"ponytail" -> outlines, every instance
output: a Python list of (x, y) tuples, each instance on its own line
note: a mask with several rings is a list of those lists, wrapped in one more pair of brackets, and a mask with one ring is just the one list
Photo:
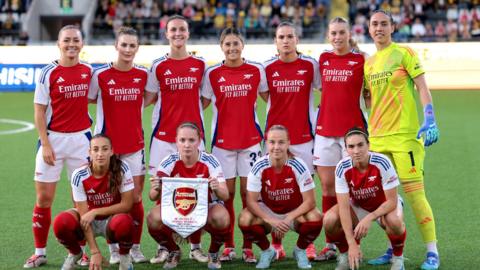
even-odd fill
[(123, 176), (122, 165), (122, 160), (120, 160), (115, 154), (110, 157), (109, 174), (109, 178), (108, 176), (109, 181), (108, 186), (110, 194), (111, 193), (113, 197), (115, 197), (120, 194), (120, 190)]

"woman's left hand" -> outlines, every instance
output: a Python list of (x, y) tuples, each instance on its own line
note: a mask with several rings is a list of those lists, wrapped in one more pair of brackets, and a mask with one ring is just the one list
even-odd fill
[(369, 229), (371, 225), (371, 221), (366, 218), (364, 218), (358, 223), (354, 230), (354, 237), (359, 240), (367, 235)]
[(209, 177), (209, 187), (213, 190), (211, 191), (216, 191), (219, 187), (219, 183), (216, 177)]
[(81, 215), (80, 223), (82, 227), (84, 230), (88, 228), (88, 227), (94, 219), (95, 221), (96, 213), (94, 209), (89, 211), (82, 216)]

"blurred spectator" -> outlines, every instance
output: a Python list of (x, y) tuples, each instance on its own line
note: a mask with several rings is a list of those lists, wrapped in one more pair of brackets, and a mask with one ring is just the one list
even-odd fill
[(435, 32), (436, 41), (440, 41), (441, 42), (446, 41), (447, 33), (447, 31), (445, 25), (443, 21), (439, 20), (436, 25), (434, 34)]
[(479, 38), (480, 36), (480, 21), (478, 20), (474, 20), (472, 23), (471, 36), (474, 38)]
[(363, 14), (358, 14), (355, 19), (355, 23), (353, 25), (351, 30), (352, 32), (352, 38), (358, 43), (363, 43), (367, 40), (365, 35), (367, 30), (366, 27), (366, 18)]
[(458, 32), (458, 26), (456, 22), (452, 19), (448, 19), (447, 26), (446, 24), (446, 29), (447, 33), (448, 41), (453, 42), (454, 42), (457, 40)]
[(421, 22), (420, 18), (416, 18), (414, 23), (412, 24), (411, 31), (412, 36), (417, 40), (420, 40), (422, 36), (423, 37), (424, 37), (426, 33), (426, 29), (424, 24)]

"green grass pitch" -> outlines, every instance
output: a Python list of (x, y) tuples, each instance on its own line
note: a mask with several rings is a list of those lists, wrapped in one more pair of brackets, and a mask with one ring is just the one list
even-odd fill
[[(433, 91), (437, 121), (441, 132), (440, 142), (427, 149), (425, 168), (425, 183), (427, 194), (435, 215), (441, 260), (441, 269), (478, 269), (480, 264), (480, 256), (477, 248), (480, 241), (480, 172), (480, 149), (478, 135), (480, 131), (480, 91)], [(0, 262), (0, 269), (21, 269), (24, 262), (33, 252), (33, 239), (31, 231), (31, 214), (35, 198), (33, 176), (37, 137), (36, 130), (10, 135), (0, 135), (0, 179), (1, 183), (0, 240), (1, 249)], [(0, 119), (12, 119), (33, 122), (33, 93), (0, 93)], [(407, 269), (418, 269), (424, 257), (424, 246), (408, 205), (405, 212), (408, 233), (405, 253)], [(373, 258), (385, 250), (386, 238), (378, 226), (372, 226), (371, 232), (361, 244), (365, 259)], [(64, 248), (57, 243), (51, 230), (48, 243), (48, 265), (40, 269), (59, 269), (66, 254)], [(68, 184), (64, 174), (58, 185), (52, 215), (72, 206)], [(297, 235), (293, 232), (288, 234), (284, 242), (289, 259), (271, 264), (273, 269), (296, 269), (296, 262), (290, 257)], [(156, 245), (144, 227), (142, 242), (142, 250), (149, 259), (154, 253)], [(191, 269), (206, 268), (206, 266), (189, 260), (186, 255), (188, 248), (184, 246), (184, 254), (178, 269)], [(254, 265), (245, 265), (239, 260), (221, 265), (225, 269), (253, 269)], [(144, 123), (147, 145), (149, 141), (151, 112), (152, 106), (144, 112)], [(312, 264), (315, 269), (335, 269), (335, 262)], [(148, 264), (135, 265), (135, 269), (157, 269), (161, 267)], [(241, 254), (241, 246), (240, 233), (237, 228), (236, 234), (237, 254)], [(16, 125), (0, 123), (0, 132), (16, 128)], [(210, 133), (210, 114), (208, 110), (205, 117), (206, 121), (207, 137)], [(259, 102), (259, 118), (264, 121), (264, 102)], [(147, 211), (152, 205), (144, 191), (144, 203)], [(364, 263), (361, 269), (389, 269), (389, 267), (377, 267), (369, 266)], [(202, 241), (204, 250), (208, 247), (209, 240), (206, 234)], [(103, 254), (108, 255), (104, 241), (100, 239)], [(323, 230), (321, 236), (316, 242), (317, 246), (323, 246)], [(237, 211), (241, 202), (237, 196)], [(322, 193), (318, 187), (317, 199)], [(95, 112), (92, 105), (91, 112)]]

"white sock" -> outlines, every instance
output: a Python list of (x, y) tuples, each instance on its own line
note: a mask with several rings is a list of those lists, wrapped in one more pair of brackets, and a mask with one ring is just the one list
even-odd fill
[(427, 251), (430, 252), (436, 253), (438, 256), (437, 243), (436, 241), (434, 241), (426, 243)]
[(133, 244), (132, 247), (132, 249), (140, 249), (140, 244)]
[(109, 249), (110, 253), (115, 252), (113, 251), (118, 251), (119, 249), (118, 244), (116, 243), (111, 243), (113, 244), (108, 244)]
[(46, 256), (46, 248), (35, 248), (35, 255), (40, 256)]
[(191, 244), (191, 250), (197, 249), (201, 249), (201, 244), (195, 244), (191, 243), (190, 246)]
[(330, 249), (336, 249), (336, 245), (333, 243), (326, 243), (326, 247)]
[(84, 245), (79, 246), (81, 247), (82, 253), (85, 253), (86, 246)]

